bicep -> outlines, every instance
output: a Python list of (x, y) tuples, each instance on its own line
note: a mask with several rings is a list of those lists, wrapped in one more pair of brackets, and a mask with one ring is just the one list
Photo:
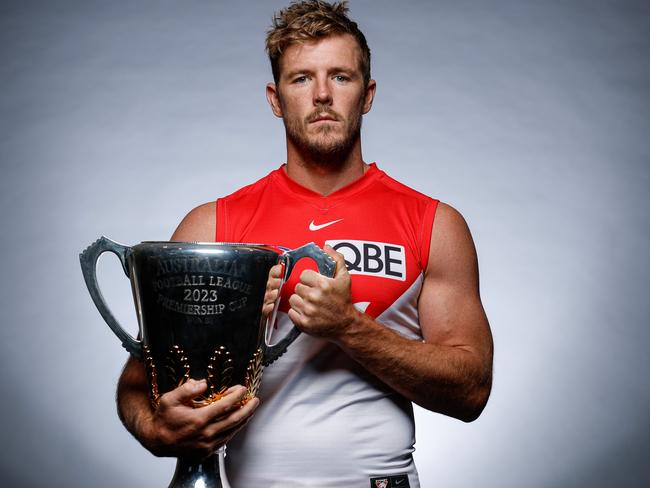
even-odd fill
[(144, 384), (146, 381), (146, 373), (143, 362), (130, 355), (125, 364), (120, 379), (120, 383), (130, 386)]
[(418, 306), (423, 337), (427, 343), (457, 347), (473, 352), (479, 353), (487, 359), (491, 358), (492, 350), (492, 341), (488, 323), (480, 298), (478, 276), (478, 266), (475, 248), (468, 228), (462, 216), (450, 206), (441, 203), (438, 208), (432, 231), (429, 260)]
[(209, 202), (195, 208), (188, 213), (180, 223), (173, 234), (170, 240), (177, 241), (208, 242), (214, 242), (216, 235), (216, 202)]

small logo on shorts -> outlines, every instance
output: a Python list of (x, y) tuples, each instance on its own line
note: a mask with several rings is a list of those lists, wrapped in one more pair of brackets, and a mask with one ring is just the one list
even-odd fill
[(381, 477), (376, 477), (370, 478), (370, 484), (371, 488), (410, 488), (408, 477), (406, 474), (400, 474), (396, 475), (392, 475)]

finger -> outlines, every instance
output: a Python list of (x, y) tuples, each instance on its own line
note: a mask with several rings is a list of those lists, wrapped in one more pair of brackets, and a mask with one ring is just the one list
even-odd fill
[(301, 331), (304, 325), (303, 322), (303, 318), (301, 314), (297, 311), (294, 309), (290, 309), (287, 313), (288, 316), (293, 323), (294, 323)]
[(323, 249), (336, 263), (336, 267), (335, 276), (336, 277), (343, 273), (347, 273), (347, 267), (346, 267), (344, 255), (335, 250), (334, 248), (327, 244), (326, 244)]
[(266, 291), (270, 291), (279, 289), (282, 283), (282, 282), (281, 278), (269, 278), (267, 281), (266, 287)]
[(161, 404), (165, 403), (171, 405), (188, 404), (197, 396), (204, 392), (207, 388), (207, 382), (204, 380), (189, 379), (187, 382), (171, 391), (162, 395), (160, 401)]
[(272, 308), (274, 306), (276, 301), (278, 297), (278, 292), (276, 291), (274, 292), (267, 292), (264, 297), (263, 307), (265, 308), (270, 307)]
[(227, 442), (240, 430), (249, 422), (260, 403), (258, 398), (252, 398), (243, 406), (232, 414), (207, 428), (204, 433), (207, 439), (213, 444), (215, 448)]
[[(227, 417), (241, 405), (241, 402), (246, 393), (246, 389), (239, 385), (226, 391), (225, 396), (216, 401), (204, 406), (193, 408), (185, 414), (186, 421), (177, 431), (186, 442), (209, 442), (210, 439), (206, 436), (206, 432), (222, 419)], [(200, 450), (209, 449), (210, 445), (204, 446)]]
[(281, 279), (282, 275), (283, 268), (282, 264), (275, 264), (269, 271), (269, 279)]
[(262, 311), (264, 317), (266, 317), (271, 314), (274, 308), (275, 302), (275, 300), (269, 300), (264, 303)]
[(267, 283), (266, 286), (265, 295), (267, 295), (271, 293), (277, 294), (280, 290), (281, 280), (278, 280), (277, 283)]
[(273, 304), (267, 304), (266, 306), (265, 304), (262, 310), (262, 315), (265, 319), (269, 318), (274, 309)]
[(312, 287), (318, 286), (321, 280), (329, 279), (320, 274), (315, 271), (309, 269), (303, 271), (300, 276), (300, 283)]
[(267, 290), (265, 293), (262, 312), (265, 317), (271, 314), (275, 307), (277, 301), (279, 297), (280, 292), (279, 288), (271, 290)]
[(291, 309), (292, 309), (300, 313), (302, 313), (303, 309), (304, 309), (305, 303), (302, 297), (297, 294), (293, 294), (289, 299), (290, 310)]
[(277, 298), (279, 294), (279, 289), (276, 289), (272, 290), (267, 290), (265, 293), (264, 299), (265, 305), (269, 303), (274, 303)]
[(312, 289), (312, 287), (301, 283), (299, 283), (295, 286), (294, 291), (294, 293), (304, 300), (308, 297), (309, 294)]
[(226, 416), (221, 418), (206, 430), (206, 434), (210, 432), (212, 437), (213, 437), (221, 432), (227, 431), (237, 427), (249, 419), (257, 408), (260, 402), (258, 398), (254, 397), (247, 402), (242, 406), (232, 411)]
[(199, 409), (202, 417), (207, 424), (215, 421), (215, 420), (227, 415), (234, 410), (238, 409), (248, 390), (243, 386), (237, 385), (230, 388), (223, 397)]
[(282, 265), (279, 264), (274, 266), (269, 270), (269, 274), (266, 285), (266, 293), (268, 294), (269, 292), (279, 290), (282, 284)]

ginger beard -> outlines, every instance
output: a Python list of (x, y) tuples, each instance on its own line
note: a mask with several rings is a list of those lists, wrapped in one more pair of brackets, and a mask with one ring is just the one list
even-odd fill
[[(319, 105), (307, 116), (302, 118), (287, 111), (281, 97), (278, 92), (280, 103), (283, 107), (283, 119), (287, 138), (309, 160), (321, 166), (337, 166), (344, 162), (360, 136), (363, 109), (365, 94), (361, 95), (358, 102), (349, 115), (346, 118), (326, 105)], [(315, 123), (313, 122), (325, 114), (332, 117), (335, 121)]]

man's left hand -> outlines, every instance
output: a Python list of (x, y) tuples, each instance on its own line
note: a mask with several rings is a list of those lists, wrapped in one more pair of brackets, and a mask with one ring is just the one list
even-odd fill
[(295, 325), (302, 331), (310, 335), (327, 339), (334, 340), (344, 332), (353, 321), (358, 312), (352, 303), (351, 294), (351, 278), (345, 264), (344, 256), (331, 247), (326, 245), (323, 250), (336, 261), (336, 270), (333, 278), (326, 277), (312, 270), (304, 270), (300, 277), (300, 282), (296, 285), (294, 294), (289, 299), (290, 308), (288, 315)]

